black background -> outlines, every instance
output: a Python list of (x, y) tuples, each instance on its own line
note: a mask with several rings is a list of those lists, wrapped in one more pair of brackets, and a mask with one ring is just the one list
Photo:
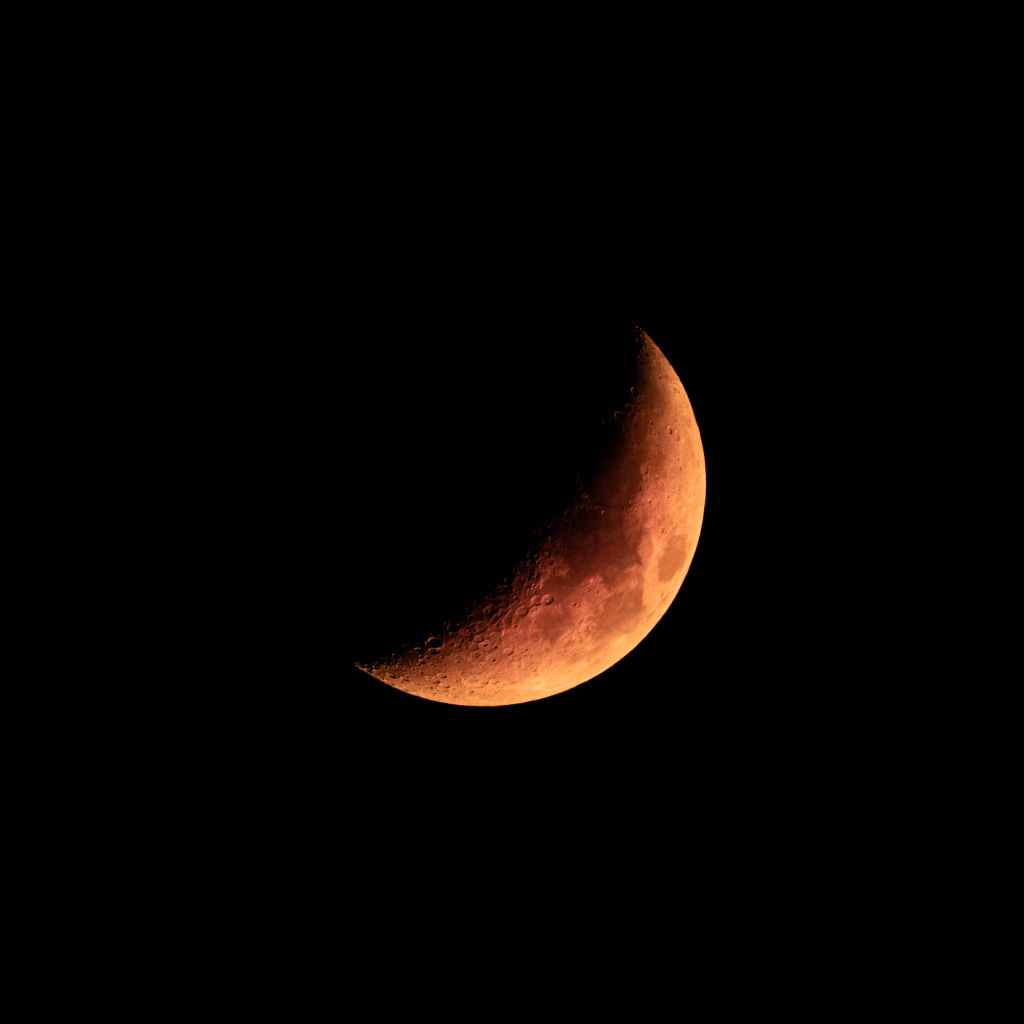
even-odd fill
[[(61, 500), (62, 533), (88, 504), (104, 522), (78, 544), (96, 563), (80, 579), (81, 605), (100, 612), (80, 646), (56, 632), (42, 647), (72, 648), (71, 699), (43, 686), (45, 732), (56, 710), (79, 744), (57, 787), (79, 806), (79, 821), (54, 843), (62, 879), (89, 848), (129, 891), (133, 910), (151, 926), (153, 891), (182, 914), (190, 950), (209, 935), (216, 965), (226, 953), (217, 916), (261, 943), (267, 924), (300, 908), (316, 921), (272, 929), (274, 945), (306, 937), (335, 971), (338, 934), (379, 963), (440, 960), (432, 984), (496, 966), (503, 998), (524, 977), (563, 962), (581, 929), (607, 956), (588, 965), (588, 988), (601, 990), (636, 941), (645, 975), (687, 998), (690, 978), (713, 964), (723, 993), (766, 990), (742, 962), (786, 961), (772, 979), (800, 989), (850, 920), (866, 926), (871, 954), (892, 933), (894, 973), (906, 962), (905, 920), (942, 917), (948, 880), (923, 873), (949, 839), (902, 844), (958, 787), (964, 731), (935, 724), (935, 705), (959, 706), (962, 691), (886, 645), (915, 615), (898, 570), (917, 519), (899, 520), (880, 458), (912, 474), (921, 448), (947, 450), (946, 429), (911, 445), (897, 436), (884, 401), (925, 390), (919, 378), (893, 383), (893, 368), (916, 367), (943, 334), (920, 330), (921, 309), (942, 320), (950, 300), (921, 253), (948, 243), (948, 186), (934, 182), (960, 144), (947, 130), (954, 108), (977, 119), (956, 78), (946, 95), (905, 56), (931, 49), (938, 64), (960, 65), (954, 51), (882, 23), (872, 30), (894, 61), (893, 89), (870, 48), (839, 55), (848, 31), (729, 15), (725, 30), (664, 33), (665, 54), (619, 39), (602, 49), (577, 30), (538, 58), (515, 46), (501, 69), (488, 45), (461, 46), (451, 60), (411, 39), (431, 67), (407, 77), (389, 32), (367, 68), (347, 58), (364, 40), (327, 31), (315, 56), (303, 31), (294, 72), (269, 48), (213, 38), (209, 82), (178, 52), (150, 90), (112, 65), (109, 100), (62, 87), (61, 108), (83, 107), (51, 179), (54, 196), (73, 195), (55, 259), (99, 271), (71, 301), (73, 355), (115, 394), (86, 388), (83, 422), (111, 424), (102, 444), (84, 441), (87, 480)], [(553, 487), (593, 371), (630, 320), (649, 331), (684, 381), (701, 428), (708, 467), (708, 502), (698, 551), (678, 600), (639, 648), (599, 678), (544, 702), (504, 709), (456, 709), (402, 695), (350, 667), (367, 637), (396, 623), (408, 590), (455, 589), (462, 569), (489, 571), (476, 557), (515, 548), (517, 514)], [(116, 488), (89, 477), (99, 450), (111, 451)], [(427, 990), (394, 971), (381, 993)], [(581, 75), (564, 56), (586, 52), (598, 73)], [(892, 543), (882, 559), (868, 557), (877, 533)], [(510, 935), (517, 948), (495, 953), (494, 930)], [(103, 535), (128, 565), (111, 571)], [(490, 69), (504, 88), (477, 89)], [(80, 889), (107, 897), (91, 875)], [(454, 917), (456, 941), (437, 941)], [(791, 954), (786, 929), (806, 940)]]
[[(859, 779), (874, 774), (894, 717), (891, 693), (863, 654), (878, 632), (874, 602), (862, 599), (858, 543), (885, 501), (855, 456), (831, 426), (868, 435), (883, 352), (895, 329), (880, 316), (890, 254), (873, 245), (872, 200), (860, 180), (829, 171), (841, 159), (823, 105), (790, 122), (760, 108), (759, 93), (721, 83), (678, 124), (671, 121), (511, 128), (498, 118), (463, 127), (381, 120), (343, 126), (340, 143), (291, 111), (287, 125), (304, 147), (246, 153), (237, 137), (214, 133), (232, 156), (200, 179), (200, 196), (180, 186), (165, 209), (174, 257), (166, 356), (185, 382), (172, 421), (199, 456), (183, 462), (189, 485), (167, 547), (190, 596), (171, 621), (188, 652), (160, 700), (189, 745), (193, 777), (215, 779), (232, 807), (290, 815), (299, 828), (337, 829), (339, 816), (358, 821), (356, 844), (373, 842), (372, 819), (412, 833), (473, 838), (516, 818), (527, 844), (571, 820), (627, 842), (634, 824), (669, 831), (690, 817), (703, 835), (785, 829), (789, 807), (803, 828)], [(709, 482), (701, 540), (680, 596), (641, 647), (597, 679), (543, 702), (502, 709), (459, 708), (423, 701), (384, 686), (351, 666), (366, 637), (391, 629), (409, 592), (456, 591), (461, 573), (515, 549), (518, 512), (561, 482), (559, 453), (592, 386), (613, 378), (607, 359), (632, 321), (652, 335), (684, 382), (702, 432)]]
[[(302, 304), (309, 293), (304, 275), (273, 298), (269, 312), (287, 318), (287, 342), (261, 346), (262, 365), (247, 370), (243, 533), (227, 531), (231, 545), (246, 537), (239, 570), (249, 615), (235, 622), (245, 672), (233, 691), (244, 758), (281, 784), (297, 808), (341, 798), (376, 814), (425, 815), (426, 828), (470, 829), (513, 810), (555, 828), (565, 814), (600, 817), (622, 799), (640, 815), (687, 806), (697, 815), (770, 814), (765, 792), (842, 785), (852, 767), (831, 760), (855, 730), (843, 695), (844, 655), (830, 643), (832, 607), (815, 577), (839, 565), (842, 551), (822, 557), (819, 513), (831, 500), (819, 468), (832, 443), (809, 430), (809, 409), (822, 398), (812, 344), (825, 281), (783, 242), (769, 246), (762, 229), (747, 225), (748, 243), (723, 242), (720, 217), (693, 218), (685, 237), (658, 212), (637, 216), (626, 235), (556, 237), (530, 220), (526, 231), (487, 221), (479, 234), (442, 216), (382, 268), (354, 260), (343, 268), (330, 303)], [(680, 375), (694, 407), (707, 456), (708, 496), (700, 544), (680, 596), (641, 647), (597, 679), (545, 701), (493, 710), (430, 703), (385, 686), (351, 666), (370, 635), (393, 632), (409, 595), (456, 593), (462, 574), (492, 569), (516, 549), (519, 520), (538, 494), (556, 492), (565, 466), (559, 450), (589, 392), (614, 378), (614, 354), (633, 321), (649, 332)], [(753, 267), (751, 250), (759, 245), (774, 248)]]

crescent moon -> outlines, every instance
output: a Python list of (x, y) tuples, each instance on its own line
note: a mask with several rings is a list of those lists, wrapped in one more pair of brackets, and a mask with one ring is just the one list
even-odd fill
[(700, 434), (688, 396), (672, 366), (647, 334), (638, 330), (636, 382), (624, 404), (613, 413), (614, 439), (606, 459), (589, 480), (581, 480), (573, 501), (499, 588), (461, 620), (395, 649), (388, 657), (356, 666), (383, 682), (425, 699), (458, 705), (499, 706), (534, 701), (568, 690), (599, 675), (632, 651), (658, 623), (678, 594), (693, 559), (702, 524), (706, 492), (706, 468)]

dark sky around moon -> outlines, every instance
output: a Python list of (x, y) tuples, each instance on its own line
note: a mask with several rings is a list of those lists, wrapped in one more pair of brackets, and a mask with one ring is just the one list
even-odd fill
[[(202, 352), (192, 361), (194, 377), (212, 395), (219, 428), (196, 437), (207, 463), (178, 515), (203, 529), (202, 564), (172, 622), (186, 636), (199, 630), (218, 641), (160, 688), (148, 720), (130, 725), (142, 739), (176, 722), (166, 772), (191, 775), (219, 821), (241, 805), (289, 839), (316, 824), (332, 857), (367, 849), (396, 877), (431, 886), (437, 847), (453, 835), (461, 846), (456, 860), (487, 866), (496, 848), (559, 879), (575, 870), (546, 841), (554, 828), (586, 836), (576, 822), (589, 819), (588, 854), (617, 838), (642, 854), (698, 841), (713, 859), (748, 856), (770, 831), (778, 795), (832, 776), (821, 770), (858, 720), (885, 721), (886, 681), (845, 669), (852, 648), (828, 642), (832, 591), (809, 584), (800, 560), (810, 538), (819, 571), (839, 578), (850, 535), (825, 537), (833, 497), (819, 486), (820, 470), (833, 457), (826, 438), (807, 447), (817, 424), (793, 398), (805, 389), (823, 401), (835, 394), (813, 353), (791, 341), (830, 338), (822, 292), (763, 270), (748, 248), (731, 255), (704, 235), (673, 265), (662, 248), (634, 253), (640, 275), (661, 270), (645, 287), (551, 289), (541, 294), (503, 269), (501, 285), (485, 285), (458, 264), (438, 275), (382, 277), (366, 290), (296, 274), (248, 318), (253, 329), (217, 367)], [(455, 604), (493, 578), (566, 483), (565, 466), (601, 442), (581, 428), (586, 411), (627, 385), (615, 355), (634, 319), (650, 334), (683, 381), (701, 431), (707, 466), (707, 502), (697, 552), (680, 594), (650, 635), (622, 661), (583, 685), (539, 702), (498, 708), (469, 708), (424, 701), (384, 685), (350, 665), (359, 647), (413, 622), (428, 602)], [(851, 473), (843, 500), (876, 516), (870, 474)], [(378, 853), (376, 819), (404, 835)], [(740, 846), (719, 841), (730, 821), (751, 832)], [(863, 771), (863, 752), (841, 765), (844, 772)], [(171, 425), (192, 421), (193, 407), (184, 403)], [(850, 407), (851, 418), (871, 415), (865, 402)], [(872, 607), (857, 610), (869, 630)]]
[[(593, 231), (569, 250), (553, 251), (547, 236), (528, 225), (503, 251), (507, 225), (489, 224), (478, 246), (442, 234), (443, 225), (405, 235), (388, 263), (386, 234), (342, 264), (296, 258), (275, 281), (246, 293), (255, 343), (243, 336), (213, 393), (233, 396), (213, 483), (240, 493), (233, 516), (210, 527), (237, 547), (230, 585), (247, 596), (239, 648), (253, 667), (222, 702), (250, 720), (272, 723), (279, 743), (322, 764), (343, 756), (370, 774), (438, 759), (433, 770), (450, 774), (452, 757), (510, 766), (525, 747), (559, 762), (682, 757), (697, 771), (718, 771), (770, 746), (819, 695), (808, 672), (793, 686), (774, 684), (808, 636), (801, 623), (816, 597), (793, 573), (793, 531), (819, 521), (814, 501), (795, 498), (791, 479), (813, 480), (816, 465), (798, 453), (811, 428), (793, 394), (829, 395), (806, 341), (831, 337), (826, 275), (791, 274), (773, 256), (769, 232), (747, 223), (736, 246), (744, 208), (727, 204), (729, 231), (705, 209), (691, 237), (660, 215), (648, 217), (645, 237), (611, 236), (590, 252)], [(684, 383), (701, 430), (707, 465), (707, 506), (696, 556), (678, 600), (639, 648), (601, 677), (549, 700), (505, 709), (458, 708), (419, 701), (349, 668), (356, 647), (416, 616), (426, 600), (455, 604), (491, 578), (565, 483), (564, 466), (599, 438), (580, 436), (581, 412), (625, 384), (614, 354), (634, 319), (654, 338)], [(450, 553), (456, 543), (474, 553), (453, 566)], [(863, 479), (850, 484), (863, 501)]]
[[(345, 669), (338, 705), (347, 738), (384, 782), (370, 784), (374, 792), (411, 785), (422, 800), (462, 806), (487, 801), (492, 781), (502, 793), (543, 790), (545, 807), (614, 792), (625, 778), (663, 794), (683, 780), (694, 807), (767, 757), (778, 771), (799, 771), (788, 736), (826, 697), (803, 669), (786, 678), (796, 650), (818, 651), (818, 639), (802, 635), (801, 616), (789, 614), (812, 600), (792, 572), (790, 530), (809, 510), (786, 488), (792, 472), (794, 421), (768, 382), (778, 377), (781, 350), (768, 342), (739, 345), (731, 335), (740, 326), (755, 339), (759, 320), (772, 298), (752, 289), (738, 301), (747, 312), (738, 312), (724, 287), (702, 291), (684, 285), (653, 300), (567, 309), (556, 303), (537, 304), (519, 319), (486, 313), (486, 302), (454, 310), (423, 335), (411, 332), (401, 317), (370, 337), (346, 392), (358, 431), (341, 478), (352, 483), (344, 502), (355, 518), (337, 525), (337, 547), (345, 567), (339, 583), (346, 655), (374, 636), (417, 621), (417, 609), (440, 599), (458, 605), (467, 579), (483, 589), (523, 541), (529, 525), (558, 494), (570, 457), (600, 439), (580, 437), (577, 422), (595, 396), (625, 385), (614, 355), (635, 318), (651, 334), (683, 381), (700, 427), (707, 462), (707, 501), (700, 543), (680, 594), (651, 635), (616, 666), (582, 686), (539, 702), (502, 708), (467, 708), (428, 702), (392, 689), (354, 669)], [(455, 793), (437, 794), (434, 778), (462, 777)], [(467, 545), (474, 555), (453, 564), (449, 550)], [(802, 749), (819, 740), (802, 731)], [(371, 481), (364, 492), (352, 478)]]
[[(576, 139), (578, 86), (540, 144), (527, 117), (517, 137), (488, 108), (439, 134), (446, 105), (425, 103), (415, 140), (377, 109), (378, 74), (316, 118), (309, 101), (278, 104), (280, 121), (293, 129), (282, 147), (261, 104), (252, 107), (255, 139), (222, 170), (204, 147), (130, 209), (133, 232), (165, 256), (156, 267), (132, 240), (123, 249), (144, 287), (113, 272), (79, 322), (82, 336), (116, 318), (131, 337), (111, 379), (146, 405), (159, 385), (172, 391), (160, 428), (169, 441), (124, 460), (129, 499), (110, 513), (118, 525), (158, 506), (170, 520), (140, 545), (139, 571), (169, 593), (168, 636), (149, 644), (117, 699), (118, 729), (146, 748), (162, 729), (161, 769), (172, 779), (188, 775), (218, 821), (247, 802), (260, 835), (296, 836), (322, 822), (328, 842), (301, 840), (300, 850), (328, 849), (333, 862), (376, 841), (373, 827), (350, 827), (361, 803), (409, 833), (390, 847), (397, 876), (430, 880), (447, 808), (469, 838), (453, 862), (486, 864), (511, 842), (478, 827), (489, 814), (496, 830), (544, 819), (573, 827), (580, 808), (591, 810), (596, 852), (616, 835), (641, 853), (670, 848), (678, 881), (694, 881), (681, 856), (696, 842), (746, 877), (779, 835), (778, 800), (817, 784), (805, 817), (836, 805), (841, 777), (871, 770), (879, 735), (893, 719), (886, 661), (861, 669), (880, 612), (847, 581), (873, 571), (882, 591), (887, 567), (854, 565), (858, 536), (888, 518), (894, 498), (878, 484), (868, 426), (880, 416), (873, 397), (894, 352), (919, 337), (917, 302), (888, 317), (878, 295), (905, 295), (912, 262), (904, 184), (893, 182), (891, 153), (857, 148), (877, 122), (858, 115), (859, 136), (815, 76), (790, 72), (793, 92), (776, 100), (769, 85), (784, 69), (743, 79), (738, 61), (691, 63), (706, 41), (694, 36), (682, 61), (661, 64), (682, 106), (659, 119), (646, 102), (627, 103), (615, 128), (603, 104), (590, 104), (598, 145), (586, 150)], [(580, 413), (616, 375), (613, 346), (632, 319), (652, 335), (686, 386), (706, 448), (708, 495), (699, 548), (680, 596), (643, 645), (599, 678), (549, 700), (507, 708), (462, 708), (417, 701), (348, 667), (357, 644), (416, 616), (425, 599), (453, 603), (488, 579), (564, 484), (564, 464), (597, 439), (579, 436)], [(561, 858), (542, 828), (526, 828), (522, 861), (563, 880), (581, 858)], [(651, 99), (661, 88), (638, 49), (613, 59), (614, 80), (633, 81)], [(865, 440), (855, 461), (830, 440), (823, 409)], [(153, 492), (135, 487), (139, 468), (156, 465)], [(124, 626), (111, 619), (104, 646), (119, 650)], [(70, 493), (62, 517), (101, 495)], [(457, 66), (451, 76), (468, 100), (476, 90)], [(371, 136), (349, 123), (352, 106), (376, 129)], [(138, 775), (136, 758), (116, 764), (117, 779)], [(119, 436), (139, 432), (131, 416), (117, 419)], [(209, 134), (223, 140), (225, 119), (221, 106)], [(452, 565), (453, 541), (475, 553)], [(152, 687), (148, 667), (155, 659), (166, 678)], [(732, 51), (731, 28), (716, 53)], [(719, 840), (730, 821), (737, 841)], [(394, 106), (409, 111), (408, 88)]]
[[(704, 682), (732, 674), (749, 694), (742, 713), (754, 716), (764, 696), (751, 680), (762, 671), (760, 657), (784, 641), (770, 625), (788, 584), (779, 521), (804, 514), (790, 509), (785, 488), (794, 425), (785, 404), (763, 382), (778, 377), (784, 350), (758, 333), (780, 298), (735, 268), (741, 257), (721, 268), (705, 249), (709, 264), (692, 257), (674, 265), (663, 258), (641, 265), (615, 290), (607, 273), (586, 287), (578, 272), (561, 291), (556, 267), (548, 267), (543, 288), (508, 274), (470, 273), (462, 259), (446, 273), (397, 278), (398, 295), (381, 279), (363, 295), (329, 312), (290, 301), (279, 315), (295, 310), (298, 339), (285, 353), (267, 353), (266, 364), (246, 371), (263, 386), (251, 390), (261, 437), (255, 437), (253, 476), (262, 483), (253, 506), (268, 509), (268, 546), (255, 545), (249, 568), (255, 593), (267, 593), (266, 607), (280, 609), (280, 628), (261, 637), (281, 649), (276, 659), (310, 681), (310, 700), (337, 670), (344, 679), (323, 717), (357, 739), (362, 729), (419, 729), (418, 722), (461, 721), (464, 709), (429, 708), (347, 667), (360, 646), (417, 619), (426, 603), (454, 606), (494, 579), (567, 485), (566, 470), (584, 451), (600, 452), (600, 437), (585, 436), (583, 414), (629, 385), (617, 355), (635, 320), (655, 339), (685, 385), (700, 428), (707, 462), (708, 497), (700, 544), (680, 597), (645, 643), (619, 666), (576, 691), (519, 710), (466, 710), (492, 719), (569, 713), (601, 730), (635, 719), (638, 728), (661, 729), (665, 721), (700, 721), (703, 702), (724, 708), (731, 691)], [(452, 549), (473, 552), (453, 565)], [(330, 321), (331, 334), (315, 329)]]

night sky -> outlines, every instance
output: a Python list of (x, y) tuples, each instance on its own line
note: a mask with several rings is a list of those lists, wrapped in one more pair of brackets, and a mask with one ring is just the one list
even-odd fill
[[(241, 667), (215, 691), (196, 686), (216, 722), (238, 716), (237, 737), (258, 772), (285, 773), (295, 799), (320, 801), (334, 784), (355, 800), (430, 799), (458, 812), (495, 791), (600, 804), (609, 784), (654, 800), (752, 799), (763, 779), (813, 778), (816, 759), (849, 735), (851, 688), (823, 681), (846, 676), (851, 650), (826, 639), (833, 620), (825, 590), (850, 554), (845, 537), (828, 535), (822, 524), (841, 498), (824, 483), (832, 454), (813, 414), (830, 403), (829, 383), (857, 328), (831, 269), (780, 208), (709, 165), (675, 203), (643, 204), (599, 212), (593, 191), (553, 193), (533, 208), (524, 195), (457, 206), (425, 202), (421, 188), (360, 214), (357, 230), (305, 249), (278, 248), (261, 273), (238, 283), (249, 327), (221, 369), (231, 386), (229, 437), (213, 483), (230, 488), (233, 516), (217, 527), (244, 611), (228, 614)], [(457, 604), (466, 578), (479, 583), (501, 571), (534, 517), (558, 498), (588, 405), (616, 377), (615, 348), (634, 322), (646, 330), (679, 374), (697, 416), (707, 463), (707, 501), (699, 546), (678, 598), (641, 646), (597, 679), (542, 702), (499, 709), (462, 708), (427, 702), (389, 688), (351, 666), (359, 647), (414, 620), (424, 598)]]

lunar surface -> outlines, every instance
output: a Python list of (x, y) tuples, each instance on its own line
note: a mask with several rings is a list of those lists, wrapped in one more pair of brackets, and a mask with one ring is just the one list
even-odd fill
[(660, 620), (680, 590), (695, 553), (702, 522), (706, 489), (704, 454), (696, 421), (683, 385), (664, 355), (647, 335), (639, 331), (637, 381), (611, 416), (613, 441), (600, 467), (578, 485), (573, 499), (497, 589), (460, 621), (448, 622), (432, 634), (414, 638), (384, 658), (356, 666), (385, 683), (427, 699), (461, 705), (496, 706), (530, 702), (570, 689), (600, 674), (633, 650)]

